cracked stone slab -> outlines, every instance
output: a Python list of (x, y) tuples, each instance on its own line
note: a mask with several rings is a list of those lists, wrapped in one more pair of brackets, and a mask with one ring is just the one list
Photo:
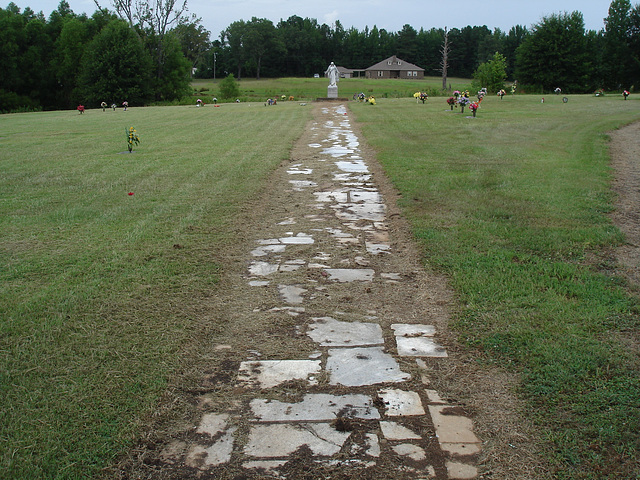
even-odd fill
[[(386, 244), (378, 244), (369, 242), (365, 242), (366, 251), (373, 255), (378, 255), (384, 253), (390, 253), (391, 247), (390, 245)], [(392, 280), (396, 280), (398, 279), (394, 279)]]
[(279, 264), (272, 264), (265, 262), (256, 262), (258, 261), (250, 263), (252, 264), (249, 267), (249, 273), (252, 275), (263, 276), (267, 276), (277, 272), (279, 268)]
[(313, 192), (317, 202), (327, 202), (342, 203), (346, 203), (348, 199), (348, 195), (347, 192), (341, 191), (331, 191), (327, 192)]
[(212, 437), (224, 431), (227, 427), (227, 423), (229, 416), (228, 414), (206, 413), (202, 418), (200, 424), (197, 429), (195, 433), (206, 434)]
[(374, 269), (326, 269), (325, 271), (329, 276), (329, 280), (337, 281), (341, 283), (345, 283), (357, 281), (364, 281), (368, 282), (372, 281), (375, 273)]
[(249, 361), (241, 363), (238, 375), (238, 381), (255, 387), (259, 387), (264, 389), (271, 388), (290, 380), (308, 380), (311, 385), (317, 383), (313, 376), (321, 372), (321, 360), (261, 360), (259, 361)]
[(259, 422), (327, 421), (331, 421), (339, 417), (367, 419), (380, 419), (379, 411), (374, 407), (372, 398), (368, 395), (358, 394), (347, 395), (313, 394), (306, 394), (300, 403), (288, 403), (275, 400), (259, 399), (254, 399), (250, 402), (250, 406), (255, 416)]
[(386, 407), (386, 412), (387, 416), (410, 416), (423, 415), (426, 413), (423, 407), (422, 402), (418, 393), (411, 391), (407, 391), (395, 389), (384, 389), (380, 391), (379, 395)]
[(304, 300), (302, 296), (307, 290), (303, 288), (295, 286), (285, 285), (279, 285), (278, 289), (279, 289), (280, 294), (286, 303), (293, 304), (302, 304)]
[(437, 344), (432, 337), (435, 333), (435, 327), (431, 325), (405, 324), (394, 324), (390, 326), (395, 332), (398, 354), (402, 356), (446, 357), (448, 356), (445, 348)]
[(314, 240), (312, 236), (302, 233), (297, 234), (299, 235), (293, 236), (283, 237), (279, 238), (279, 242), (286, 245), (298, 245), (313, 244)]
[(421, 439), (421, 436), (417, 434), (408, 428), (401, 425), (395, 422), (387, 421), (381, 421), (380, 426), (384, 437), (389, 440), (416, 440)]
[(289, 424), (255, 425), (250, 429), (248, 442), (244, 449), (246, 455), (263, 458), (275, 458), (288, 456), (302, 446), (306, 444), (315, 455), (330, 456), (339, 452), (349, 436), (351, 432), (338, 432), (329, 424), (315, 423), (313, 424)]
[(441, 449), (451, 455), (462, 456), (475, 455), (481, 452), (481, 444), (477, 443), (440, 443)]
[(272, 253), (282, 253), (286, 250), (286, 245), (274, 244), (267, 245), (261, 246), (253, 250), (251, 254), (256, 257), (268, 256)]
[(361, 202), (382, 204), (382, 196), (379, 192), (375, 191), (351, 191), (350, 194), (351, 202), (356, 203)]
[(382, 204), (339, 204), (344, 209), (336, 211), (336, 216), (342, 220), (351, 221), (366, 220), (375, 221), (383, 221), (386, 217), (386, 207)]
[(396, 337), (397, 348), (399, 356), (413, 356), (434, 357), (443, 358), (448, 356), (445, 348), (437, 344), (433, 339), (422, 337), (413, 338), (401, 337)]
[(467, 480), (474, 479), (478, 476), (478, 471), (475, 466), (469, 465), (463, 463), (448, 461), (447, 460), (446, 465), (449, 479), (454, 480)]
[(467, 417), (450, 413), (455, 411), (451, 406), (443, 405), (429, 405), (429, 411), (431, 415), (438, 439), (441, 444), (479, 444), (480, 442), (472, 430), (473, 426), (472, 420)]
[(309, 325), (309, 330), (308, 335), (313, 340), (323, 346), (349, 346), (380, 345), (384, 343), (381, 326), (375, 323), (345, 322), (334, 319), (330, 317), (321, 317), (319, 318), (314, 318), (315, 323)]
[(421, 461), (426, 459), (426, 452), (421, 447), (411, 444), (399, 444), (391, 447), (393, 451), (399, 455), (408, 457), (415, 461)]
[(192, 467), (200, 469), (206, 469), (210, 467), (227, 463), (231, 460), (231, 455), (233, 448), (234, 434), (237, 429), (233, 427), (223, 434), (214, 444), (209, 447), (205, 447), (201, 445), (193, 445), (185, 457), (185, 464)]
[(423, 336), (431, 336), (435, 335), (436, 331), (435, 326), (431, 325), (411, 324), (392, 324), (391, 327), (393, 329), (396, 336), (412, 337)]
[(355, 386), (371, 385), (390, 382), (395, 383), (402, 382), (410, 378), (410, 374), (403, 372), (394, 358), (383, 351), (383, 347), (356, 347), (358, 348), (335, 349), (329, 349), (326, 368), (330, 375), (330, 384), (334, 385)]
[(335, 163), (338, 168), (344, 172), (353, 173), (369, 173), (367, 165), (362, 161), (339, 161)]

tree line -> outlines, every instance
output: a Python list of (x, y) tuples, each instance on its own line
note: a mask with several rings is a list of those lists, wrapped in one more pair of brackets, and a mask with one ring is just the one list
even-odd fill
[[(531, 27), (516, 25), (507, 32), (482, 26), (469, 26), (459, 29), (434, 28), (417, 30), (408, 24), (396, 33), (374, 27), (344, 29), (339, 21), (329, 26), (314, 19), (292, 16), (277, 23), (261, 18), (233, 22), (214, 40), (198, 18), (185, 16), (186, 1), (162, 0), (155, 2), (157, 11), (150, 11), (148, 5), (130, 0), (112, 0), (113, 11), (101, 7), (91, 16), (74, 14), (66, 0), (48, 18), (27, 8), (22, 11), (13, 3), (0, 10), (0, 110), (74, 108), (79, 103), (94, 104), (128, 101), (130, 105), (176, 100), (188, 94), (192, 67), (200, 78), (220, 78), (232, 74), (237, 78), (254, 77), (310, 76), (323, 73), (330, 61), (354, 69), (364, 69), (392, 55), (422, 67), (428, 76), (441, 76), (444, 35), (448, 35), (447, 73), (451, 77), (469, 78), (498, 53), (504, 58), (507, 77), (532, 91), (549, 91), (560, 86), (565, 92), (584, 93), (600, 89), (634, 89), (640, 78), (640, 5), (632, 6), (629, 0), (613, 0), (601, 31), (586, 30), (581, 12), (552, 14)], [(142, 4), (147, 10), (135, 9)]]

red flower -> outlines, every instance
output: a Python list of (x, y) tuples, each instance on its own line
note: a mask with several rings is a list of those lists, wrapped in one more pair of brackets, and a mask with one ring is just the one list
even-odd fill
[(129, 192), (128, 194), (129, 196), (133, 196), (134, 194), (134, 192)]

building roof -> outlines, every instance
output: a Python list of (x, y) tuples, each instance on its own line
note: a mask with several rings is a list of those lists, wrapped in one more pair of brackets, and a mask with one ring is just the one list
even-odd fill
[(424, 69), (413, 64), (398, 58), (394, 55), (366, 69), (366, 70), (387, 71), (424, 71)]

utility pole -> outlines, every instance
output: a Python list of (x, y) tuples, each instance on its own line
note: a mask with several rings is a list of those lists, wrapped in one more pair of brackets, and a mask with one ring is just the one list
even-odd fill
[(216, 66), (217, 54), (214, 50), (213, 54), (214, 56), (214, 75), (213, 77), (215, 83), (216, 77)]
[(450, 47), (448, 39), (449, 34), (446, 26), (444, 29), (444, 42), (443, 46), (441, 50), (442, 58), (441, 62), (442, 82), (442, 89), (445, 90), (447, 89), (447, 79), (448, 59), (450, 51)]

